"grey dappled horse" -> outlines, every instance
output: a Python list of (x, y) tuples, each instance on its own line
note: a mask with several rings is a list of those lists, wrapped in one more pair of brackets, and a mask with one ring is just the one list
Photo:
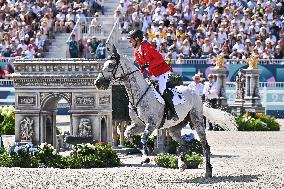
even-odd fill
[[(110, 59), (105, 62), (101, 72), (98, 77), (95, 83), (98, 89), (107, 89), (109, 86), (111, 81), (117, 81), (119, 80), (124, 82), (129, 99), (129, 114), (133, 123), (127, 129), (125, 135), (129, 137), (134, 134), (142, 134), (141, 140), (143, 147), (142, 154), (148, 156), (146, 143), (150, 135), (154, 130), (159, 128), (163, 120), (164, 110), (164, 104), (161, 104), (156, 98), (152, 89), (154, 87), (146, 81), (135, 65), (125, 58), (121, 61), (120, 57), (115, 48), (114, 47), (114, 52)], [(212, 177), (212, 167), (210, 163), (210, 148), (207, 142), (203, 120), (203, 105), (199, 96), (196, 95), (195, 92), (184, 86), (178, 86), (177, 88), (185, 98), (185, 103), (174, 106), (179, 117), (178, 121), (166, 120), (161, 128), (167, 128), (171, 137), (177, 142), (179, 143), (181, 151), (186, 149), (186, 144), (181, 138), (181, 129), (186, 126), (189, 121), (191, 121), (191, 123), (198, 135), (201, 142), (206, 160), (206, 172), (205, 177)], [(184, 162), (179, 167), (184, 167)], [(183, 157), (179, 159), (183, 161)], [(179, 154), (182, 156), (183, 152)]]

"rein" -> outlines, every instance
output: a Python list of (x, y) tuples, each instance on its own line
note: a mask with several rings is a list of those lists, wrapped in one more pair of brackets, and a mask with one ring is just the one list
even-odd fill
[[(128, 77), (138, 71), (140, 71), (141, 70), (137, 69), (133, 71), (126, 73), (125, 72), (122, 66), (122, 65), (118, 64), (120, 63), (120, 60), (116, 60), (116, 63), (114, 69), (108, 72), (111, 72), (113, 80), (116, 81), (125, 81), (123, 80), (130, 78)], [(135, 104), (134, 99), (134, 95), (131, 88), (132, 88), (130, 82), (129, 83), (130, 87), (130, 91), (133, 101), (132, 103), (129, 98), (129, 103), (131, 104), (131, 108), (134, 110), (137, 115), (138, 118), (145, 124), (143, 120), (140, 119), (138, 114), (137, 107), (146, 94), (149, 90), (151, 86), (153, 83), (151, 82), (148, 86), (147, 88)], [(123, 74), (122, 76), (118, 77), (115, 76), (118, 69), (118, 66), (120, 66), (122, 70)], [(111, 80), (105, 78), (102, 72), (101, 72), (103, 76), (104, 79), (109, 80)], [(120, 82), (119, 85), (121, 85)]]

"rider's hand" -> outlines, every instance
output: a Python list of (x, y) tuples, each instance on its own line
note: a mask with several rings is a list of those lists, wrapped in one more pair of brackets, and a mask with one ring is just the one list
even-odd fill
[(148, 68), (150, 66), (148, 64), (144, 64), (140, 66), (140, 70), (142, 70)]

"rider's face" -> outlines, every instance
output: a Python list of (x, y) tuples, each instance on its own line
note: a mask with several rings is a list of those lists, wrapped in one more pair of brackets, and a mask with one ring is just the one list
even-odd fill
[(131, 38), (129, 39), (129, 43), (130, 43), (132, 47), (136, 48), (137, 43), (135, 39)]

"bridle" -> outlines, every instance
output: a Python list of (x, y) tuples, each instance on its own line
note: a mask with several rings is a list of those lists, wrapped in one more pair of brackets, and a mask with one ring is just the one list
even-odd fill
[[(124, 81), (129, 78), (129, 76), (140, 70), (138, 69), (135, 70), (127, 73), (125, 71), (120, 63), (120, 59), (118, 54), (118, 57), (113, 57), (113, 54), (112, 57), (108, 60), (115, 60), (115, 63), (113, 69), (107, 72), (111, 72), (112, 77), (112, 80), (117, 81)], [(131, 108), (135, 111), (138, 117), (139, 117), (138, 114), (137, 107), (143, 98), (149, 90), (151, 87), (152, 83), (150, 83), (146, 90), (144, 92), (135, 104), (134, 99), (134, 95), (132, 91), (131, 86), (130, 87), (130, 95), (132, 96), (133, 102), (130, 101), (130, 98), (129, 101), (130, 105), (131, 103)], [(123, 75), (119, 77), (116, 77), (117, 69), (118, 71), (119, 65), (122, 70)], [(110, 78), (106, 78), (103, 73), (102, 71), (101, 73), (104, 79), (109, 81), (110, 83), (111, 79)], [(141, 120), (144, 124), (145, 124), (143, 120)], [(121, 85), (121, 83), (118, 84)]]
[[(128, 78), (128, 76), (132, 75), (133, 74), (138, 71), (140, 70), (138, 69), (137, 69), (133, 71), (126, 73), (121, 64), (120, 63), (120, 58), (118, 57), (112, 57), (108, 60), (115, 60), (115, 62), (114, 66), (112, 70), (106, 72), (111, 72), (112, 78), (111, 76), (112, 80), (117, 81), (123, 81)], [(122, 71), (123, 75), (119, 77), (116, 76), (117, 71), (119, 67), (119, 65)], [(103, 73), (102, 71), (101, 73), (104, 79), (109, 81), (111, 80), (110, 78), (106, 78)]]

